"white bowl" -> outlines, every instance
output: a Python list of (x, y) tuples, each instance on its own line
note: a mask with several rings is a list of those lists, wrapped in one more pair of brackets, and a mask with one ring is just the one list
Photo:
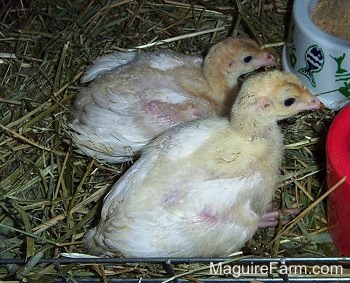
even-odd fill
[[(317, 95), (326, 107), (332, 109), (339, 109), (350, 102), (350, 41), (345, 40), (332, 36), (319, 28), (312, 20), (312, 13), (317, 3), (317, 0), (294, 0), (293, 8), (288, 37), (287, 41), (283, 48), (282, 57), (282, 66), (285, 71), (295, 73), (303, 82), (313, 94)], [(350, 11), (344, 11), (345, 14)]]

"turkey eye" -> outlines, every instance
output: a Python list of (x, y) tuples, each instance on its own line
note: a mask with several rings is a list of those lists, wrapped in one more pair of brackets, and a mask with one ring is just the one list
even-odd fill
[(253, 58), (252, 56), (245, 56), (247, 57), (243, 57), (245, 58), (243, 59), (245, 63), (249, 63)]
[(285, 106), (288, 107), (294, 104), (295, 102), (295, 98), (289, 98), (285, 100), (284, 103)]

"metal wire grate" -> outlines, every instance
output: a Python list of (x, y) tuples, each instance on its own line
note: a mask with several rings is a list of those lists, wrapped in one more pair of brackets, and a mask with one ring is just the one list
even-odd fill
[[(350, 271), (346, 271), (350, 266), (350, 257), (338, 258), (308, 258), (247, 258), (236, 261), (229, 258), (127, 258), (61, 258), (39, 259), (34, 265), (39, 265), (43, 268), (53, 264), (55, 270), (61, 274), (53, 282), (106, 282), (117, 283), (117, 282), (134, 283), (151, 283), (170, 282), (174, 283), (197, 282), (252, 282), (254, 279), (262, 282), (350, 282)], [(156, 278), (148, 277), (123, 278), (116, 275), (106, 276), (104, 281), (101, 275), (91, 276), (87, 277), (76, 274), (73, 281), (70, 280), (68, 275), (64, 276), (64, 271), (65, 267), (73, 264), (82, 267), (92, 265), (97, 265), (101, 266), (105, 269), (112, 268), (117, 265), (122, 266), (133, 264), (155, 264), (160, 265), (164, 272), (164, 276)], [(0, 267), (5, 267), (9, 265), (17, 265), (23, 268), (29, 264), (34, 264), (22, 259), (0, 259)], [(185, 273), (178, 272), (176, 266), (181, 264), (200, 264), (202, 267), (194, 271), (190, 271)], [(255, 272), (246, 272), (237, 277), (239, 268), (252, 271), (254, 269)], [(291, 272), (292, 268), (300, 268), (297, 273)], [(266, 272), (262, 272), (262, 268), (265, 267), (274, 267), (271, 269), (265, 268)], [(220, 272), (220, 266), (226, 269), (222, 269), (227, 273)], [(226, 271), (231, 270), (236, 270), (236, 273)], [(4, 279), (9, 279), (12, 277), (8, 276)], [(318, 267), (318, 273), (314, 267)]]

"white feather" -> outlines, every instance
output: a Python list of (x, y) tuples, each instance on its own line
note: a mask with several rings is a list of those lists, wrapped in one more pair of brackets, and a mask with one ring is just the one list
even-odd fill
[(95, 79), (95, 78), (104, 74), (109, 71), (114, 69), (122, 65), (128, 64), (129, 63), (135, 58), (136, 54), (137, 53), (131, 52), (127, 53), (123, 52), (115, 52), (99, 58), (94, 61), (92, 66), (88, 67), (85, 72), (81, 80), (82, 83), (86, 83), (91, 81)]
[(154, 68), (159, 70), (166, 71), (170, 69), (184, 65), (184, 62), (175, 57), (171, 57), (166, 54), (162, 53), (164, 54), (160, 54), (159, 57), (154, 57), (153, 60), (150, 61), (150, 67)]
[(154, 52), (144, 53), (139, 53), (137, 60), (140, 64), (150, 65), (152, 68), (164, 71), (170, 70), (175, 68), (187, 65), (187, 66), (191, 66), (195, 68), (199, 68), (203, 62), (203, 58), (199, 56), (194, 56), (181, 54), (170, 50), (159, 50)]
[(176, 135), (162, 135), (162, 137), (154, 140), (150, 147), (152, 150), (152, 147), (158, 147), (162, 149), (162, 151), (166, 152), (166, 158), (170, 160), (177, 160), (185, 157), (191, 154), (199, 148), (204, 144), (214, 135), (228, 124), (228, 120), (224, 118), (220, 118), (215, 118), (203, 120), (195, 120), (174, 129), (176, 131)]

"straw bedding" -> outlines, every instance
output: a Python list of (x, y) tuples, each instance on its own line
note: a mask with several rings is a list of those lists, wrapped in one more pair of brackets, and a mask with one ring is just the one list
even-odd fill
[[(125, 0), (119, 1), (70, 0), (60, 1), (20, 1), (0, 1), (0, 71), (1, 75), (0, 100), (0, 177), (0, 258), (30, 258), (55, 257), (64, 252), (83, 252), (82, 235), (96, 222), (103, 196), (130, 164), (115, 165), (101, 164), (74, 151), (67, 131), (72, 101), (82, 85), (79, 80), (84, 70), (96, 57), (118, 50), (137, 49), (141, 52), (163, 48), (168, 48), (189, 54), (203, 54), (212, 44), (229, 35), (249, 36), (268, 48), (279, 58), (286, 33), (291, 5), (290, 1), (283, 0), (267, 1), (260, 0), (246, 1), (172, 1), (168, 0), (142, 1)], [(281, 225), (275, 229), (260, 229), (254, 238), (243, 249), (244, 253), (262, 256), (328, 256), (337, 255), (327, 232), (324, 196), (325, 191), (325, 138), (330, 122), (336, 114), (328, 109), (288, 119), (281, 124), (285, 133), (286, 154), (283, 161), (282, 178), (275, 200), (282, 208), (299, 207), (305, 209), (302, 215), (288, 225)], [(40, 271), (34, 265), (18, 272), (22, 277), (35, 278), (54, 273), (52, 266)], [(15, 266), (0, 269), (0, 277), (17, 270)], [(151, 267), (140, 267), (139, 273), (153, 272)], [(99, 272), (90, 267), (90, 272)]]

